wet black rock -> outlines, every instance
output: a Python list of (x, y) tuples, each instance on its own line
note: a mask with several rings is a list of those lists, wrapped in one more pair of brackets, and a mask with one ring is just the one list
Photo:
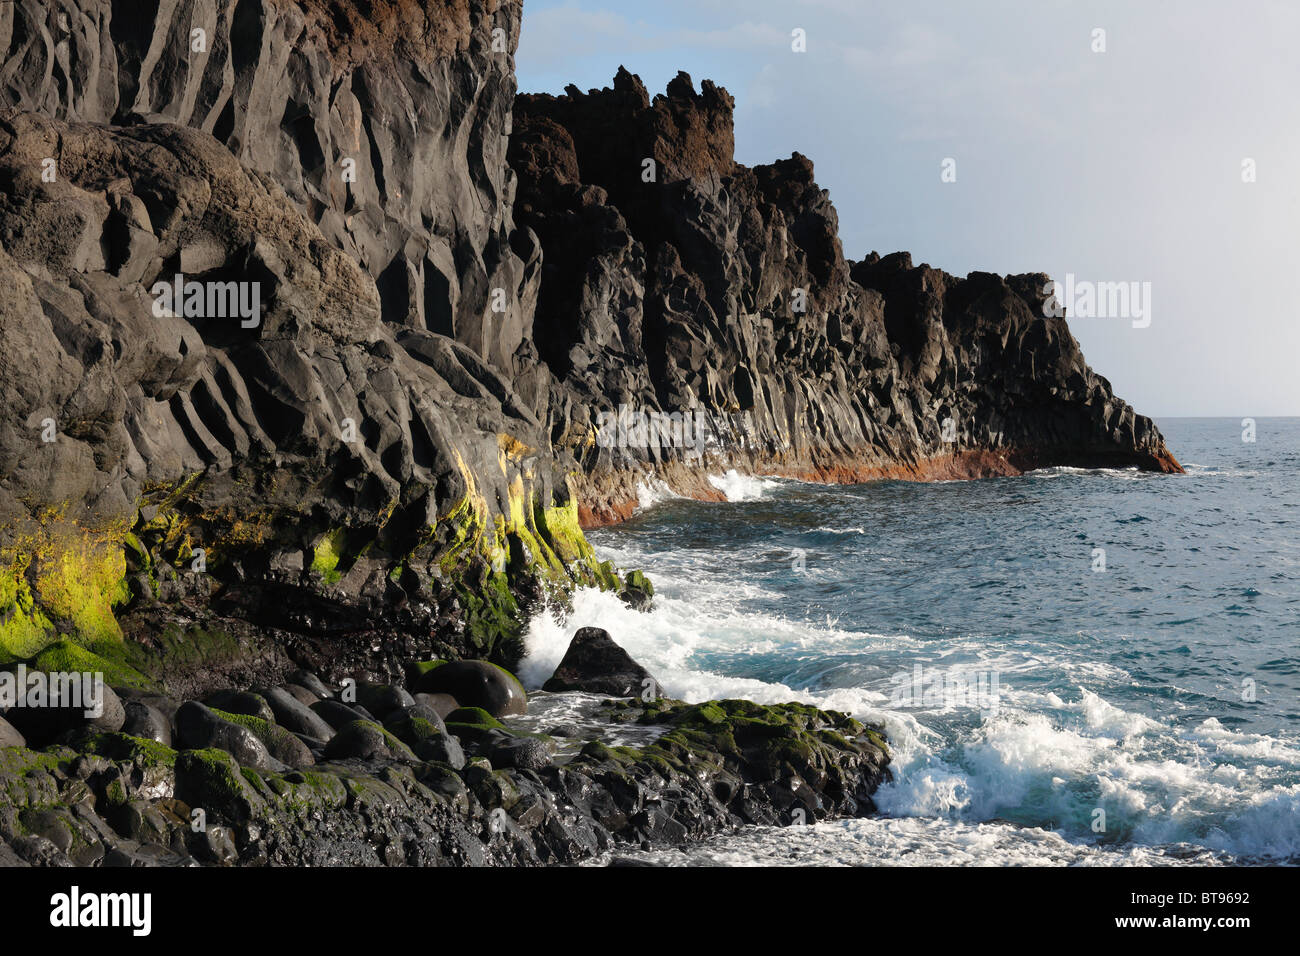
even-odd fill
[(516, 738), (499, 743), (491, 749), (488, 755), (493, 766), (500, 768), (504, 767), (525, 770), (535, 770), (550, 765), (556, 749), (554, 742), (530, 736)]
[(266, 700), (274, 713), (275, 719), (282, 726), (290, 730), (327, 743), (335, 733), (334, 728), (311, 708), (303, 704), (282, 688), (262, 688), (258, 691)]
[(466, 756), (459, 739), (447, 733), (426, 738), (420, 741), (413, 750), (420, 760), (445, 763), (453, 769), (459, 771), (466, 765)]
[(230, 713), (257, 717), (267, 721), (276, 721), (276, 715), (265, 698), (256, 693), (226, 689), (204, 697), (204, 703), (209, 707)]
[(302, 687), (313, 693), (319, 699), (331, 699), (336, 695), (322, 682), (318, 676), (302, 669), (297, 669), (288, 675), (288, 679), (291, 683)]
[(187, 749), (215, 748), (226, 751), (242, 766), (261, 769), (284, 769), (283, 764), (273, 758), (266, 747), (253, 731), (243, 726), (221, 718), (206, 706), (196, 701), (187, 701), (179, 707), (176, 717), (176, 727), (178, 742)]
[(406, 745), (380, 725), (368, 721), (356, 720), (340, 728), (325, 748), (326, 759), (397, 760), (416, 761), (415, 756)]
[(300, 703), (309, 708), (321, 698), (306, 688), (293, 683), (283, 685), (282, 689), (295, 699)]
[(527, 695), (519, 681), (511, 674), (502, 668), (484, 661), (455, 661), (440, 665), (427, 672), (421, 678), (416, 690), (426, 693), (451, 695), (462, 707), (478, 707), (494, 717), (527, 713)]
[(409, 692), (397, 685), (381, 685), (359, 682), (356, 686), (356, 701), (373, 714), (384, 715), (411, 706), (415, 703)]
[(542, 687), (548, 691), (564, 691), (579, 690), (619, 697), (644, 696), (652, 698), (661, 696), (658, 681), (615, 642), (608, 632), (601, 628), (585, 627), (577, 631), (553, 675)]
[(124, 700), (125, 720), (121, 729), (123, 733), (136, 738), (155, 741), (168, 747), (172, 747), (173, 739), (170, 720), (155, 707), (138, 699)]
[(320, 700), (310, 708), (335, 730), (358, 719), (375, 722), (375, 718), (367, 711), (358, 705), (349, 705), (337, 700)]

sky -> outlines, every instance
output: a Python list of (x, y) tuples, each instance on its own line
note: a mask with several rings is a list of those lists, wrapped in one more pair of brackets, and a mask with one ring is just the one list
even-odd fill
[[(888, 0), (526, 0), (516, 63), (520, 91), (535, 93), (609, 86), (620, 64), (639, 75), (654, 95), (680, 70), (724, 85), (735, 98), (736, 159), (751, 166), (803, 152), (837, 208), (846, 257), (900, 250), (953, 274), (1042, 272), (1078, 283), (1136, 283), (1144, 308), (1122, 316), (1082, 315), (1086, 301), (1075, 301), (1070, 324), (1090, 365), (1141, 413), (1156, 416), (1300, 415), (1300, 324), (1287, 301), (1300, 256), (1300, 4), (1288, 0), (1072, 2), (1065, 0)], [(806, 37), (805, 52), (793, 51), (795, 29)]]

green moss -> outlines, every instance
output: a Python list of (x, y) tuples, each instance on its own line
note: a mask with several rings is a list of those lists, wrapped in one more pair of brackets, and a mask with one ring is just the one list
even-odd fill
[(472, 726), (490, 729), (506, 729), (505, 725), (491, 715), (484, 709), (477, 707), (462, 707), (453, 711), (446, 716), (445, 720), (449, 727), (453, 723), (466, 726)]
[(508, 575), (500, 572), (487, 572), (476, 587), (463, 579), (455, 590), (464, 609), (464, 637), (470, 651), (483, 658), (493, 657), (514, 662), (522, 657), (524, 616), (511, 589)]
[(217, 814), (229, 820), (240, 821), (249, 819), (263, 800), (231, 755), (219, 749), (210, 748), (201, 750), (186, 750), (179, 753), (175, 765), (177, 798), (193, 807), (202, 808), (210, 814)]
[(417, 677), (421, 677), (448, 662), (440, 659), (420, 662), (416, 662), (411, 665), (412, 676)]
[[(374, 731), (381, 735), (387, 748), (396, 756), (405, 756), (414, 761), (415, 757), (410, 748), (399, 738), (383, 726), (375, 722), (364, 720), (357, 720), (349, 723), (340, 728), (334, 740), (341, 740), (346, 739), (345, 735), (355, 733), (358, 728), (366, 728)], [(330, 755), (328, 748), (325, 754)]]
[(171, 623), (146, 646), (129, 640), (124, 645), (124, 659), (132, 668), (157, 681), (163, 681), (173, 672), (190, 673), (217, 670), (223, 665), (243, 659), (248, 654), (236, 638), (222, 631), (194, 627), (183, 629)]
[(7, 561), (0, 554), (0, 608), (0, 663), (25, 658), (35, 653), (48, 642), (54, 631), (54, 626), (38, 605), (26, 578), (29, 559), (23, 555), (11, 555)]
[(888, 744), (884, 736), (878, 730), (871, 728), (866, 728), (863, 732), (870, 742), (880, 749), (886, 754), (889, 754)]
[(130, 597), (125, 580), (126, 563), (123, 539), (127, 531), (125, 525), (111, 524), (96, 529), (86, 528), (66, 516), (66, 508), (49, 509), (6, 529), (5, 544), (0, 547), (0, 663), (29, 658), (63, 633), (85, 646), (111, 641), (120, 643), (122, 634), (112, 609)]
[[(662, 699), (644, 707), (636, 700), (608, 701), (604, 710), (612, 722), (665, 723), (670, 728), (651, 744), (642, 748), (610, 747), (598, 741), (587, 744), (574, 762), (615, 766), (634, 777), (652, 772), (668, 780), (675, 773), (686, 773), (698, 777), (723, 770), (742, 771), (753, 780), (774, 779), (787, 774), (841, 775), (845, 757), (870, 757), (874, 746), (884, 746), (881, 736), (846, 715), (797, 703), (765, 705), (743, 700), (721, 700), (692, 705)], [(851, 786), (842, 776), (834, 786)]]
[(716, 702), (708, 702), (691, 708), (676, 718), (676, 722), (683, 724), (697, 723), (712, 726), (724, 724), (728, 721), (728, 713)]
[(322, 576), (324, 583), (331, 586), (337, 583), (342, 577), (339, 567), (346, 538), (346, 529), (339, 528), (327, 532), (314, 547), (311, 569)]
[(61, 762), (74, 755), (69, 752), (49, 750), (43, 752), (21, 747), (0, 748), (0, 773), (8, 775), (22, 775), (34, 770), (56, 770)]
[(99, 755), (115, 761), (131, 761), (142, 767), (174, 767), (178, 752), (158, 742), (121, 733), (102, 733), (90, 735), (77, 742), (79, 749), (87, 753)]
[[(91, 651), (67, 639), (63, 639), (49, 645), (28, 661), (28, 669), (50, 672), (102, 673), (106, 684), (112, 687), (129, 687), (139, 689), (153, 689), (153, 683), (122, 660), (114, 660)], [(102, 649), (125, 656), (125, 648), (110, 643), (106, 646), (98, 645)]]
[(391, 732), (404, 743), (412, 748), (418, 747), (423, 741), (440, 737), (441, 733), (433, 723), (423, 718), (417, 717), (410, 717), (402, 720), (393, 725)]
[(259, 717), (228, 712), (215, 708), (210, 708), (214, 714), (224, 720), (244, 727), (252, 732), (268, 749), (273, 754), (280, 753), (285, 746), (293, 748), (298, 739), (288, 730)]

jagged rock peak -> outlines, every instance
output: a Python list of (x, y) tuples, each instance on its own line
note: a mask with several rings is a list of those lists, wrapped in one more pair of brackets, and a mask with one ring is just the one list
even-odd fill
[(614, 166), (640, 173), (647, 158), (656, 161), (656, 182), (730, 175), (734, 169), (734, 98), (724, 89), (705, 79), (698, 94), (688, 73), (680, 72), (667, 85), (666, 92), (651, 99), (641, 78), (621, 66), (610, 87), (584, 92), (570, 84), (564, 95), (522, 94), (515, 99), (516, 123), (526, 123), (535, 116), (548, 116), (570, 131), (576, 140), (579, 154), (590, 152), (602, 167)]

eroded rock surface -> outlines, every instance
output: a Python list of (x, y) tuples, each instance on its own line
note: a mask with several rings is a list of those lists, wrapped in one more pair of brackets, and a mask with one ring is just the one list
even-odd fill
[[(1154, 425), (1112, 394), (1108, 381), (1090, 371), (1064, 319), (1044, 317), (1046, 275), (954, 277), (898, 254), (852, 262), (841, 249), (836, 211), (813, 177), (813, 163), (801, 154), (751, 169), (733, 161), (732, 97), (706, 80), (698, 93), (685, 73), (652, 99), (638, 77), (621, 69), (610, 89), (518, 97), (510, 157), (521, 179), (515, 219), (537, 231), (545, 254), (535, 325), (540, 353), (557, 379), (551, 439), (584, 463), (583, 519), (592, 524), (624, 517), (636, 499), (632, 475), (656, 474), (683, 492), (709, 495), (703, 473), (721, 467), (823, 480), (865, 480), (878, 477), (948, 478), (1008, 474), (1053, 463), (1181, 471)], [(700, 468), (690, 449), (592, 441), (600, 426), (598, 412), (619, 407), (668, 415), (698, 408), (708, 421), (706, 464)]]

